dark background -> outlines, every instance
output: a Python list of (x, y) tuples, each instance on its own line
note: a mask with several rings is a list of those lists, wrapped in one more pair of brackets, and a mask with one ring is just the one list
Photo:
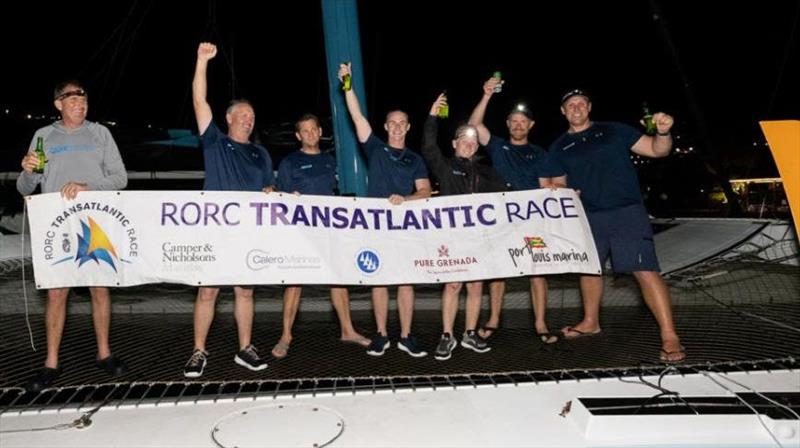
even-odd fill
[[(494, 1), (490, 2), (422, 1), (362, 1), (358, 2), (369, 117), (377, 130), (387, 109), (402, 108), (410, 112), (413, 129), (408, 143), (416, 149), (422, 121), (438, 91), (448, 89), (452, 124), (465, 119), (480, 96), (482, 82), (499, 69), (506, 80), (504, 91), (492, 100), (486, 122), (497, 134), (504, 134), (503, 116), (516, 101), (524, 100), (532, 107), (537, 122), (531, 140), (545, 147), (567, 127), (558, 109), (561, 94), (578, 86), (592, 93), (594, 119), (638, 123), (644, 102), (676, 116), (676, 147), (693, 151), (644, 165), (639, 173), (645, 185), (684, 196), (691, 190), (699, 196), (728, 178), (777, 175), (757, 121), (800, 118), (800, 70), (797, 45), (799, 1), (765, 1), (748, 3), (671, 1), (573, 2)], [(131, 170), (161, 170), (135, 143), (162, 136), (163, 128), (195, 128), (189, 92), (198, 41), (211, 40), (222, 50), (209, 70), (209, 98), (218, 116), (231, 97), (247, 97), (255, 103), (259, 134), (278, 160), (294, 146), (286, 125), (308, 110), (326, 118), (330, 115), (320, 1), (288, 2), (107, 2), (102, 4), (75, 2), (51, 6), (34, 2), (19, 3), (4, 14), (4, 87), (0, 93), (4, 144), (0, 146), (0, 171), (16, 171), (34, 130), (54, 117), (51, 88), (62, 79), (76, 77), (85, 83), (90, 94), (90, 120), (117, 122), (112, 130)], [(192, 153), (188, 168), (202, 168), (202, 161)]]

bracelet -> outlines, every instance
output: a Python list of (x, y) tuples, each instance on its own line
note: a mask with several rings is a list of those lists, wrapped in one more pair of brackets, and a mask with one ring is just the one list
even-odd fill
[(671, 132), (667, 131), (669, 132), (664, 133), (658, 132), (655, 134), (658, 136), (667, 137), (671, 136)]

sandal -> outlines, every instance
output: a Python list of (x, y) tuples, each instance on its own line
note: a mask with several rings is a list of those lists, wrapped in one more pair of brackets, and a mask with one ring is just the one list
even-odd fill
[[(565, 340), (566, 339), (575, 339), (585, 337), (589, 337), (599, 335), (602, 331), (602, 329), (598, 329), (594, 331), (590, 332), (585, 332), (577, 329), (573, 327), (565, 327), (561, 332)], [(572, 336), (567, 335), (567, 333), (576, 333)]]
[(559, 342), (560, 338), (558, 334), (554, 334), (547, 332), (543, 332), (541, 333), (537, 332), (536, 335), (542, 344), (548, 345), (555, 344)]
[(485, 340), (487, 340), (493, 336), (499, 329), (499, 325), (495, 327), (490, 326), (486, 325), (482, 325), (478, 330), (478, 336)]
[(275, 344), (271, 352), (272, 356), (276, 359), (281, 359), (287, 356), (290, 347), (290, 343), (279, 342)]
[[(681, 345), (679, 348), (673, 351), (668, 351), (663, 348), (659, 349), (661, 354), (660, 357), (661, 362), (668, 364), (680, 363), (684, 361), (686, 357), (686, 353), (685, 348)], [(668, 359), (674, 355), (683, 355), (678, 359)]]

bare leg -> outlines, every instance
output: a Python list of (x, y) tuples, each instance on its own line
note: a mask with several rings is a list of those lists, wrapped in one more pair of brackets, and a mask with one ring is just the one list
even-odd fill
[(111, 352), (109, 344), (109, 338), (111, 315), (111, 302), (109, 289), (104, 287), (92, 287), (90, 291), (92, 302), (92, 313), (94, 328), (98, 350), (96, 359), (101, 360), (110, 356)]
[(442, 294), (442, 315), (443, 333), (454, 335), (453, 329), (458, 307), (459, 294), (463, 284), (459, 282), (445, 284)]
[(469, 331), (476, 329), (480, 313), (483, 282), (480, 281), (466, 283), (467, 293), (465, 317), (465, 330)]
[(373, 311), (376, 323), (377, 331), (380, 335), (387, 336), (388, 303), (389, 299), (387, 287), (372, 287), (372, 297)]
[(237, 325), (238, 338), (241, 350), (251, 344), (252, 328), (254, 316), (254, 304), (253, 297), (254, 289), (235, 286), (234, 291), (235, 298), (234, 305), (234, 314)]
[[(546, 321), (546, 314), (548, 298), (548, 284), (545, 276), (530, 276), (531, 297), (535, 316), (535, 328), (537, 335), (549, 334), (549, 330)], [(542, 337), (542, 342), (551, 343), (557, 342), (558, 336)]]
[(581, 322), (573, 326), (563, 328), (562, 331), (566, 337), (574, 337), (580, 334), (569, 330), (572, 328), (584, 333), (594, 333), (600, 331), (599, 316), (600, 305), (602, 300), (604, 284), (602, 276), (586, 275), (580, 276), (580, 286), (584, 309), (584, 317)]
[[(492, 281), (489, 283), (490, 301), (490, 315), (488, 320), (485, 324), (485, 327), (490, 328), (498, 328), (500, 323), (500, 318), (506, 286), (506, 281), (502, 279)], [(493, 331), (485, 331), (479, 330), (478, 332), (480, 337), (487, 338), (492, 335)]]
[(658, 322), (660, 329), (660, 335), (662, 343), (662, 360), (667, 361), (679, 361), (686, 357), (681, 345), (680, 340), (675, 330), (672, 314), (670, 294), (667, 286), (658, 272), (650, 271), (633, 272), (633, 274), (639, 283), (645, 302)]
[(350, 302), (348, 288), (340, 287), (331, 287), (331, 301), (340, 323), (341, 334), (340, 339), (345, 342), (354, 342), (365, 347), (369, 345), (370, 340), (357, 332), (353, 325), (350, 313)]
[(219, 292), (219, 288), (205, 287), (199, 287), (194, 309), (194, 348), (205, 351), (206, 340), (214, 317), (215, 309), (215, 302)]
[(414, 290), (412, 285), (404, 285), (398, 286), (397, 295), (397, 299), (401, 330), (401, 338), (406, 338), (410, 334), (413, 317), (415, 296), (414, 295)]
[(279, 343), (281, 343), (289, 345), (293, 340), (292, 329), (298, 310), (302, 291), (302, 287), (298, 286), (289, 286), (285, 288), (283, 296), (283, 331)]
[(45, 316), (47, 344), (47, 357), (45, 363), (45, 367), (56, 369), (58, 365), (60, 344), (62, 339), (66, 316), (66, 305), (69, 292), (69, 288), (48, 289), (48, 299)]

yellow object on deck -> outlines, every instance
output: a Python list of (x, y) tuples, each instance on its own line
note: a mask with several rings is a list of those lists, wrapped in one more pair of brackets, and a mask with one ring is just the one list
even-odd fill
[(765, 135), (782, 179), (794, 222), (796, 234), (800, 236), (800, 120), (785, 120), (781, 121), (764, 121), (760, 122), (762, 130)]

